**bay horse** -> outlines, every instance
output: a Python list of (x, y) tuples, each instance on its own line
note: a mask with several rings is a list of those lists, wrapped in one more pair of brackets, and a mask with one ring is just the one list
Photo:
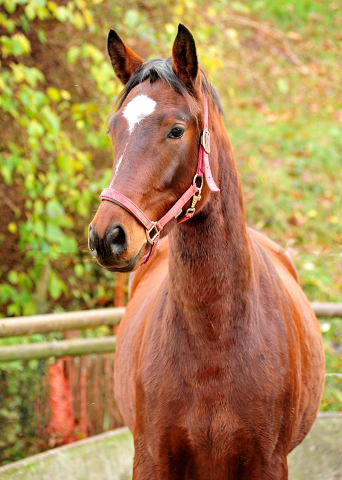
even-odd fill
[(109, 271), (130, 272), (130, 298), (118, 333), (115, 366), (115, 395), (124, 420), (133, 433), (135, 449), (133, 480), (283, 480), (288, 478), (287, 454), (306, 437), (316, 417), (322, 393), (324, 377), (324, 355), (318, 322), (299, 284), (294, 264), (285, 251), (260, 233), (246, 227), (240, 182), (230, 143), (223, 124), (219, 97), (198, 63), (194, 39), (186, 27), (180, 24), (169, 59), (144, 62), (111, 30), (108, 39), (108, 51), (115, 73), (124, 86), (115, 114), (110, 118), (109, 129), (114, 151), (113, 174), (109, 186), (101, 193), (102, 202), (89, 228), (89, 248), (99, 263)]

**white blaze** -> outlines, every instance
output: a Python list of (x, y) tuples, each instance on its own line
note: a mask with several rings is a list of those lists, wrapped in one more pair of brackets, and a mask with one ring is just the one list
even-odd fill
[(138, 123), (149, 115), (152, 114), (156, 106), (156, 102), (150, 98), (145, 95), (138, 95), (126, 106), (123, 112), (123, 116), (127, 121), (129, 126), (129, 130), (130, 134), (131, 134), (136, 124)]
[(119, 159), (118, 163), (117, 163), (115, 171), (114, 176), (116, 176), (118, 170), (123, 158), (123, 154)]

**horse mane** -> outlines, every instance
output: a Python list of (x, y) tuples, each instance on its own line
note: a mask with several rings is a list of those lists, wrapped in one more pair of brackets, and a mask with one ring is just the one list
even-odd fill
[[(168, 83), (172, 89), (181, 95), (186, 98), (190, 105), (194, 102), (194, 98), (191, 92), (185, 84), (175, 73), (172, 68), (172, 58), (170, 57), (166, 59), (154, 59), (144, 63), (140, 69), (134, 74), (126, 84), (120, 94), (117, 100), (118, 109), (120, 108), (127, 96), (133, 88), (144, 81), (149, 80), (151, 84), (160, 79)], [(205, 91), (219, 111), (221, 116), (223, 113), (219, 96), (215, 88), (208, 79), (202, 67), (200, 67), (200, 70), (202, 85)]]

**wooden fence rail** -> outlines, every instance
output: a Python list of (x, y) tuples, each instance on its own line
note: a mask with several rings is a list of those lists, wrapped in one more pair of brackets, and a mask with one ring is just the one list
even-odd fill
[(93, 310), (63, 313), (50, 314), (2, 319), (0, 319), (0, 337), (28, 335), (35, 333), (47, 333), (55, 331), (61, 331), (94, 327), (104, 325), (114, 325), (120, 322), (125, 309), (124, 307), (121, 308), (112, 308)]
[[(4, 337), (28, 335), (35, 333), (46, 333), (56, 331), (70, 330), (94, 327), (102, 325), (113, 325), (118, 324), (125, 310), (124, 307), (55, 314), (51, 314), (4, 319), (0, 319), (0, 337)], [(53, 357), (72, 356), (113, 352), (115, 351), (116, 340), (114, 336), (98, 338), (52, 341), (22, 345), (0, 346), (0, 362), (19, 360), (37, 359)], [(342, 303), (326, 303), (312, 302), (312, 307), (318, 317), (342, 317)]]
[(326, 302), (312, 302), (311, 305), (317, 317), (324, 317), (328, 318), (335, 317), (342, 317), (342, 303)]
[(90, 354), (100, 354), (112, 352), (115, 352), (116, 340), (116, 336), (105, 337), (84, 339), (78, 339), (43, 342), (22, 345), (15, 345), (0, 347), (0, 362), (5, 362), (19, 360), (39, 359), (52, 357), (75, 356)]

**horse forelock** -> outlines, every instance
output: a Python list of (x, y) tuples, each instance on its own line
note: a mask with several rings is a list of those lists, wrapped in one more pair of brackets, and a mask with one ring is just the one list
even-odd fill
[[(165, 81), (172, 89), (184, 97), (187, 101), (192, 111), (193, 109), (195, 99), (186, 85), (175, 73), (172, 68), (172, 59), (170, 57), (165, 60), (161, 59), (156, 59), (146, 62), (142, 66), (129, 80), (120, 94), (117, 100), (117, 107), (120, 108), (128, 95), (133, 89), (133, 88), (147, 80), (153, 83), (159, 80)], [(200, 70), (202, 86), (207, 94), (212, 100), (214, 104), (218, 109), (221, 116), (223, 113), (219, 96), (216, 90), (207, 77), (202, 67)]]

